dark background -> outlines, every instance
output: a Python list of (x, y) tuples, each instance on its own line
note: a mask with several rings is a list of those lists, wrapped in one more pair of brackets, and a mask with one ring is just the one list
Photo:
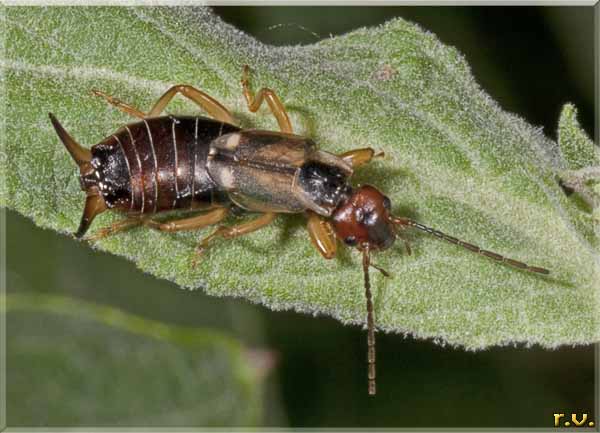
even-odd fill
[[(147, 318), (183, 325), (219, 327), (251, 346), (274, 352), (277, 362), (267, 379), (263, 424), (269, 426), (324, 427), (553, 427), (553, 413), (587, 412), (595, 422), (594, 403), (594, 347), (571, 347), (554, 350), (519, 347), (498, 348), (474, 353), (395, 335), (378, 335), (378, 395), (373, 399), (366, 395), (365, 332), (355, 327), (345, 327), (330, 318), (316, 318), (290, 312), (273, 312), (241, 300), (209, 298), (199, 291), (188, 292), (144, 274), (122, 259), (95, 251), (66, 237), (34, 227), (30, 221), (12, 212), (7, 212), (7, 283), (9, 291), (38, 291), (76, 297), (113, 306)], [(217, 7), (213, 9), (226, 21), (267, 43), (278, 45), (306, 44), (360, 27), (376, 25), (397, 16), (415, 22), (438, 36), (446, 44), (455, 46), (465, 55), (478, 82), (505, 110), (519, 114), (532, 124), (543, 127), (546, 134), (555, 139), (559, 114), (563, 103), (573, 102), (579, 110), (579, 119), (590, 136), (594, 136), (593, 85), (593, 11), (591, 7)]]

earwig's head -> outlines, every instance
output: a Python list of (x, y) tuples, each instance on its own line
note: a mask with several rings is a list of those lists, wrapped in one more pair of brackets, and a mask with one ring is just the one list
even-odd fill
[(355, 246), (360, 249), (383, 250), (392, 246), (395, 240), (394, 224), (391, 220), (391, 200), (374, 187), (365, 184), (351, 193), (346, 201), (337, 208), (332, 217), (332, 221), (337, 237), (350, 246)]

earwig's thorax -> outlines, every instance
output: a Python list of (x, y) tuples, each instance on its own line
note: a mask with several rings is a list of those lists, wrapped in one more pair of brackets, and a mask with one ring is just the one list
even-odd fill
[(311, 161), (305, 163), (300, 169), (297, 182), (300, 189), (306, 194), (310, 201), (322, 208), (334, 210), (343, 201), (347, 199), (351, 191), (347, 174), (337, 166), (326, 164), (319, 161)]
[(317, 149), (316, 144), (311, 139), (298, 135), (258, 130), (242, 130), (220, 136), (211, 143), (207, 163), (208, 172), (217, 185), (225, 191), (236, 205), (250, 211), (289, 213), (299, 213), (309, 210), (323, 216), (329, 217), (342, 201), (346, 200), (350, 187), (348, 182), (353, 169), (343, 160), (337, 156)]

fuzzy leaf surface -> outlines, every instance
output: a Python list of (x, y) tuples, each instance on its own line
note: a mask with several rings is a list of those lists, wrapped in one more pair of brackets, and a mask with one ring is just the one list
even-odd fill
[[(406, 257), (401, 242), (375, 257), (374, 262), (393, 273), (391, 280), (372, 273), (377, 327), (474, 349), (519, 342), (553, 347), (562, 344), (583, 344), (599, 340), (599, 243), (591, 214), (574, 205), (557, 184), (556, 172), (566, 165), (555, 143), (518, 117), (503, 111), (476, 83), (464, 58), (453, 48), (443, 45), (433, 34), (400, 19), (307, 46), (277, 48), (263, 45), (219, 20), (206, 9), (134, 7), (52, 8), (6, 7), (2, 24), (8, 37), (2, 60), (6, 130), (1, 163), (7, 181), (0, 191), (0, 203), (32, 218), (38, 225), (71, 234), (79, 223), (84, 196), (79, 187), (77, 170), (50, 125), (47, 114), (51, 110), (77, 140), (89, 147), (132, 119), (89, 94), (95, 87), (145, 110), (172, 84), (188, 83), (205, 90), (231, 109), (244, 127), (276, 129), (276, 123), (265, 108), (255, 115), (247, 111), (239, 83), (243, 63), (252, 66), (252, 87), (268, 86), (276, 90), (288, 109), (297, 133), (311, 137), (325, 150), (335, 153), (368, 146), (385, 152), (386, 158), (357, 171), (354, 182), (375, 184), (392, 199), (395, 215), (406, 216), (503, 255), (552, 270), (548, 277), (516, 270), (419, 233), (408, 232), (414, 255)], [(281, 215), (274, 224), (253, 235), (217, 244), (196, 268), (190, 267), (195, 244), (203, 232), (168, 234), (141, 228), (100, 241), (96, 247), (131, 259), (140, 269), (185, 287), (201, 287), (211, 295), (242, 297), (276, 310), (287, 309), (330, 315), (345, 323), (364, 324), (366, 315), (359, 255), (343, 248), (335, 260), (324, 261), (309, 243), (302, 216)], [(167, 108), (170, 113), (198, 113), (198, 108), (179, 99)], [(106, 212), (93, 224), (96, 229), (120, 217)]]
[(600, 150), (586, 134), (581, 127), (577, 119), (577, 109), (571, 104), (566, 104), (563, 108), (559, 122), (559, 143), (562, 155), (567, 163), (569, 169), (574, 170), (600, 165)]

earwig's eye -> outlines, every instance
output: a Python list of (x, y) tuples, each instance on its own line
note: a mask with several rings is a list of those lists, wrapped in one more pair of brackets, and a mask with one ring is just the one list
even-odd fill
[(355, 218), (356, 222), (360, 223), (363, 221), (364, 217), (364, 213), (362, 209), (361, 208), (357, 208), (355, 211)]
[(357, 244), (357, 240), (355, 236), (349, 236), (344, 239), (345, 244), (349, 246), (353, 246)]
[(386, 210), (391, 210), (391, 201), (387, 196), (383, 198), (383, 205)]

